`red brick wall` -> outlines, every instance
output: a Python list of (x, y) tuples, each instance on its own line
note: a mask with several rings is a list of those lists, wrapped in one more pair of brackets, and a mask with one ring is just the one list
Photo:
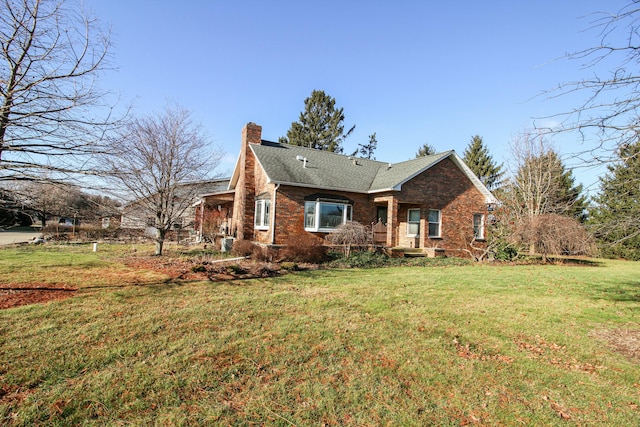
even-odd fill
[(255, 194), (255, 174), (256, 164), (255, 157), (249, 147), (249, 144), (261, 144), (261, 126), (249, 122), (242, 130), (241, 150), (238, 165), (239, 178), (235, 188), (235, 195), (233, 211), (233, 229), (238, 239), (247, 239), (251, 240), (253, 237), (253, 222)]
[[(459, 256), (467, 256), (463, 250), (473, 238), (473, 213), (486, 213), (486, 207), (485, 198), (451, 159), (447, 158), (425, 172), (404, 184), (398, 197), (401, 204), (398, 215), (400, 241), (406, 240), (407, 222), (407, 208), (421, 208), (421, 225), (419, 247), (437, 247), (445, 249), (446, 255)], [(441, 239), (428, 239), (427, 218), (429, 209), (437, 209), (441, 211)]]
[(306, 196), (320, 192), (324, 194), (333, 194), (337, 196), (350, 198), (354, 203), (353, 208), (353, 220), (361, 223), (367, 225), (375, 221), (376, 212), (376, 208), (370, 201), (370, 197), (365, 194), (342, 192), (328, 191), (298, 187), (286, 186), (281, 186), (277, 192), (276, 207), (276, 215), (275, 244), (286, 244), (292, 238), (299, 238), (302, 236), (309, 236), (315, 239), (322, 244), (327, 233), (311, 232), (304, 231), (304, 208)]

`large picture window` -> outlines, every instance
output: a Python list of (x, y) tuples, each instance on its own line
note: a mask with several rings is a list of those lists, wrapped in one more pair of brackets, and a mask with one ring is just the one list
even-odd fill
[(266, 199), (257, 200), (255, 204), (255, 216), (254, 225), (256, 229), (261, 230), (268, 229), (270, 224), (270, 200)]
[(441, 237), (441, 210), (428, 210), (428, 238), (437, 238)]
[(420, 235), (420, 209), (408, 209), (407, 228), (407, 235), (411, 237), (412, 236), (414, 237)]
[(330, 231), (335, 229), (339, 226), (352, 220), (352, 208), (351, 204), (333, 202), (317, 201), (307, 201), (305, 204), (305, 230), (310, 231)]

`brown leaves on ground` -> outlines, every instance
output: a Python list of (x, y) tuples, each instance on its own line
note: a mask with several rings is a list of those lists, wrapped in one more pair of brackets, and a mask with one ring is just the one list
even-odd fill
[(455, 345), (458, 356), (467, 359), (485, 361), (495, 361), (509, 364), (513, 362), (513, 358), (505, 355), (497, 354), (492, 354), (482, 349), (480, 346), (472, 345), (468, 343), (462, 344), (456, 336), (453, 341), (454, 345)]
[(228, 260), (200, 261), (187, 258), (145, 256), (128, 258), (124, 263), (129, 267), (137, 269), (143, 269), (156, 271), (168, 276), (171, 280), (192, 281), (200, 280), (219, 281), (256, 278), (276, 276), (283, 273), (279, 265), (274, 263), (258, 262), (247, 260)]
[(539, 335), (528, 337), (524, 335), (520, 335), (514, 341), (520, 351), (527, 352), (531, 358), (539, 359), (551, 365), (554, 365), (566, 370), (586, 372), (592, 374), (606, 368), (601, 365), (596, 365), (586, 362), (580, 362), (566, 353), (566, 346), (549, 341)]
[(56, 300), (72, 297), (77, 289), (66, 285), (46, 283), (18, 283), (16, 284), (0, 284), (0, 309), (5, 309), (19, 306)]
[[(179, 257), (135, 256), (124, 260), (124, 264), (138, 274), (143, 270), (151, 271), (165, 275), (168, 281), (196, 281), (200, 280), (219, 281), (245, 279), (276, 276), (285, 272), (277, 264), (244, 260), (238, 260), (218, 262), (196, 261), (192, 259)], [(4, 309), (62, 299), (73, 296), (78, 289), (65, 284), (55, 284), (40, 282), (20, 283), (0, 284), (0, 309)], [(113, 274), (113, 283), (121, 287), (124, 283), (136, 285), (140, 282), (128, 271), (126, 280)]]
[(636, 325), (630, 325), (630, 327), (613, 329), (602, 329), (591, 332), (593, 336), (606, 342), (612, 348), (626, 357), (630, 360), (636, 363), (640, 363), (640, 328)]

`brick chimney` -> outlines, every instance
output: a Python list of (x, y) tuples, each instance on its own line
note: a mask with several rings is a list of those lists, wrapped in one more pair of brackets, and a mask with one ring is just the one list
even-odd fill
[(251, 240), (253, 236), (253, 221), (255, 194), (255, 167), (256, 161), (252, 151), (249, 147), (250, 144), (261, 144), (261, 135), (262, 127), (250, 121), (242, 128), (241, 147), (239, 163), (239, 178), (235, 190), (233, 214), (233, 223), (237, 238)]
[(254, 144), (261, 144), (261, 135), (262, 127), (252, 122), (248, 122), (244, 127), (242, 131), (242, 143), (244, 147), (247, 143)]

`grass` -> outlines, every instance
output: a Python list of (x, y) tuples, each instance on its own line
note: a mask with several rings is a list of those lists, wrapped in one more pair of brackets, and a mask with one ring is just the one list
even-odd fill
[[(109, 247), (94, 254), (80, 248), (32, 248), (0, 250), (0, 280), (75, 280), (80, 289), (74, 298), (0, 311), (0, 425), (275, 425), (416, 425), (634, 425), (640, 417), (640, 365), (609, 347), (595, 332), (624, 328), (640, 330), (640, 263), (607, 261), (579, 266), (503, 266), (475, 265), (305, 271), (274, 278), (227, 282), (167, 282), (154, 272), (140, 272), (141, 281), (121, 262), (128, 252)], [(25, 262), (27, 273), (14, 267)]]

